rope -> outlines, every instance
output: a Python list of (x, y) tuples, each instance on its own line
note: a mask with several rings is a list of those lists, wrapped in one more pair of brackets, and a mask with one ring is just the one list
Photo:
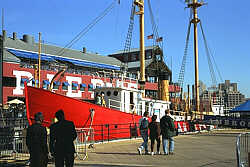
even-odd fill
[(163, 48), (163, 45), (162, 41), (157, 41), (157, 40), (159, 37), (158, 28), (155, 22), (155, 21), (152, 8), (150, 1), (151, 0), (148, 0), (148, 4), (150, 16), (150, 17), (152, 28), (154, 41), (153, 39), (153, 45), (154, 47), (155, 43), (159, 43), (160, 48)]
[(211, 77), (213, 83), (212, 87), (213, 87), (215, 88), (217, 84), (217, 80), (216, 79), (215, 74), (211, 60), (210, 53), (208, 47), (207, 41), (205, 35), (201, 22), (200, 20), (200, 25), (203, 38), (206, 52), (206, 54), (208, 61), (209, 68)]
[(63, 48), (55, 55), (57, 55), (61, 56), (63, 53), (64, 55), (65, 49), (70, 48), (78, 41), (95, 25), (105, 16), (113, 9), (117, 0), (114, 0), (104, 11), (89, 24), (79, 33)]
[[(217, 65), (214, 57), (211, 51), (211, 50), (207, 44), (207, 41), (206, 43), (207, 47), (210, 54), (208, 55), (211, 55), (213, 62), (215, 66), (216, 70), (217, 71), (221, 82), (223, 82), (222, 76)], [(201, 21), (200, 20), (200, 25), (202, 32), (203, 35), (204, 33), (204, 39), (205, 37), (205, 36), (202, 25)], [(211, 58), (210, 59), (211, 61)]]
[(185, 47), (184, 51), (184, 55), (182, 61), (181, 69), (180, 70), (178, 79), (178, 83), (180, 87), (183, 87), (184, 77), (185, 71), (186, 61), (188, 50), (189, 39), (190, 35), (191, 25), (191, 21), (192, 13), (190, 12), (189, 22), (187, 34), (186, 39)]
[(124, 65), (123, 63), (124, 69), (126, 72), (128, 67), (128, 66), (127, 62), (128, 64), (128, 59), (130, 52), (131, 47), (131, 43), (133, 32), (134, 23), (135, 7), (136, 7), (132, 0), (132, 4), (130, 16), (130, 21), (128, 30), (127, 34), (124, 48), (122, 56), (124, 56), (126, 53), (125, 61)]

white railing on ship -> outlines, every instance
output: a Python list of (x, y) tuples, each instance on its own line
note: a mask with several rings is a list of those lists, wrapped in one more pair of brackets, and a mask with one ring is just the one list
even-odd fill
[(237, 167), (247, 167), (249, 165), (250, 151), (249, 153), (250, 149), (249, 141), (250, 139), (250, 133), (243, 133), (239, 135), (238, 136), (236, 142), (236, 149), (237, 163)]
[[(134, 107), (133, 104), (129, 104), (129, 111), (127, 111), (125, 107), (125, 103), (123, 102), (121, 102), (117, 100), (109, 99), (108, 103), (108, 107), (111, 108), (119, 110), (124, 112), (128, 112), (132, 113), (133, 111), (134, 110), (136, 114), (141, 115), (142, 113), (142, 105), (141, 103), (136, 105), (134, 109)], [(147, 108), (145, 108), (147, 111), (148, 107), (149, 106), (144, 106)], [(115, 105), (116, 104), (118, 105)]]

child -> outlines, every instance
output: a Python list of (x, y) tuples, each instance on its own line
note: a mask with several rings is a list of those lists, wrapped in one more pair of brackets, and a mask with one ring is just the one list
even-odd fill
[(150, 134), (151, 146), (151, 155), (154, 155), (154, 152), (153, 152), (155, 140), (157, 141), (157, 150), (156, 154), (160, 154), (160, 135), (161, 133), (160, 124), (161, 123), (157, 122), (156, 123), (157, 115), (153, 115), (152, 118), (152, 122), (149, 123)]

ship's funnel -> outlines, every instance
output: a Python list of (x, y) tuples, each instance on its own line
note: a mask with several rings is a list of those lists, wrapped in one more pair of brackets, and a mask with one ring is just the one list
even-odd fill
[(169, 101), (169, 82), (167, 73), (163, 72), (162, 72), (159, 77), (160, 81), (160, 87), (159, 91), (160, 89), (159, 96), (160, 94), (160, 99), (165, 101)]

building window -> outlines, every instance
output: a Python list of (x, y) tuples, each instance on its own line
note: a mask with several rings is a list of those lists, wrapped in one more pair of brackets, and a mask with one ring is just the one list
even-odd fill
[(54, 81), (53, 84), (53, 89), (58, 90), (60, 85), (60, 82), (58, 81)]
[(137, 59), (137, 54), (135, 53), (134, 52), (131, 56), (131, 61), (136, 61)]
[(80, 91), (85, 91), (86, 85), (87, 84), (82, 84), (84, 83), (80, 84)]
[(93, 85), (92, 84), (88, 84), (88, 91), (93, 91)]
[(146, 52), (145, 59), (152, 59), (152, 52), (148, 52), (150, 51)]
[(21, 87), (25, 87), (24, 86), (25, 81), (28, 85), (29, 80), (26, 78), (21, 78)]
[(76, 83), (72, 83), (72, 90), (77, 90), (78, 86), (78, 84)]
[(63, 82), (62, 89), (64, 90), (68, 90), (69, 83), (67, 82)]
[(39, 81), (34, 79), (32, 79), (32, 86), (34, 87), (39, 84)]
[(2, 81), (3, 87), (16, 87), (16, 78), (14, 77), (3, 77), (3, 83)]
[(47, 80), (44, 80), (43, 83), (43, 89), (48, 89), (50, 84), (51, 83)]

